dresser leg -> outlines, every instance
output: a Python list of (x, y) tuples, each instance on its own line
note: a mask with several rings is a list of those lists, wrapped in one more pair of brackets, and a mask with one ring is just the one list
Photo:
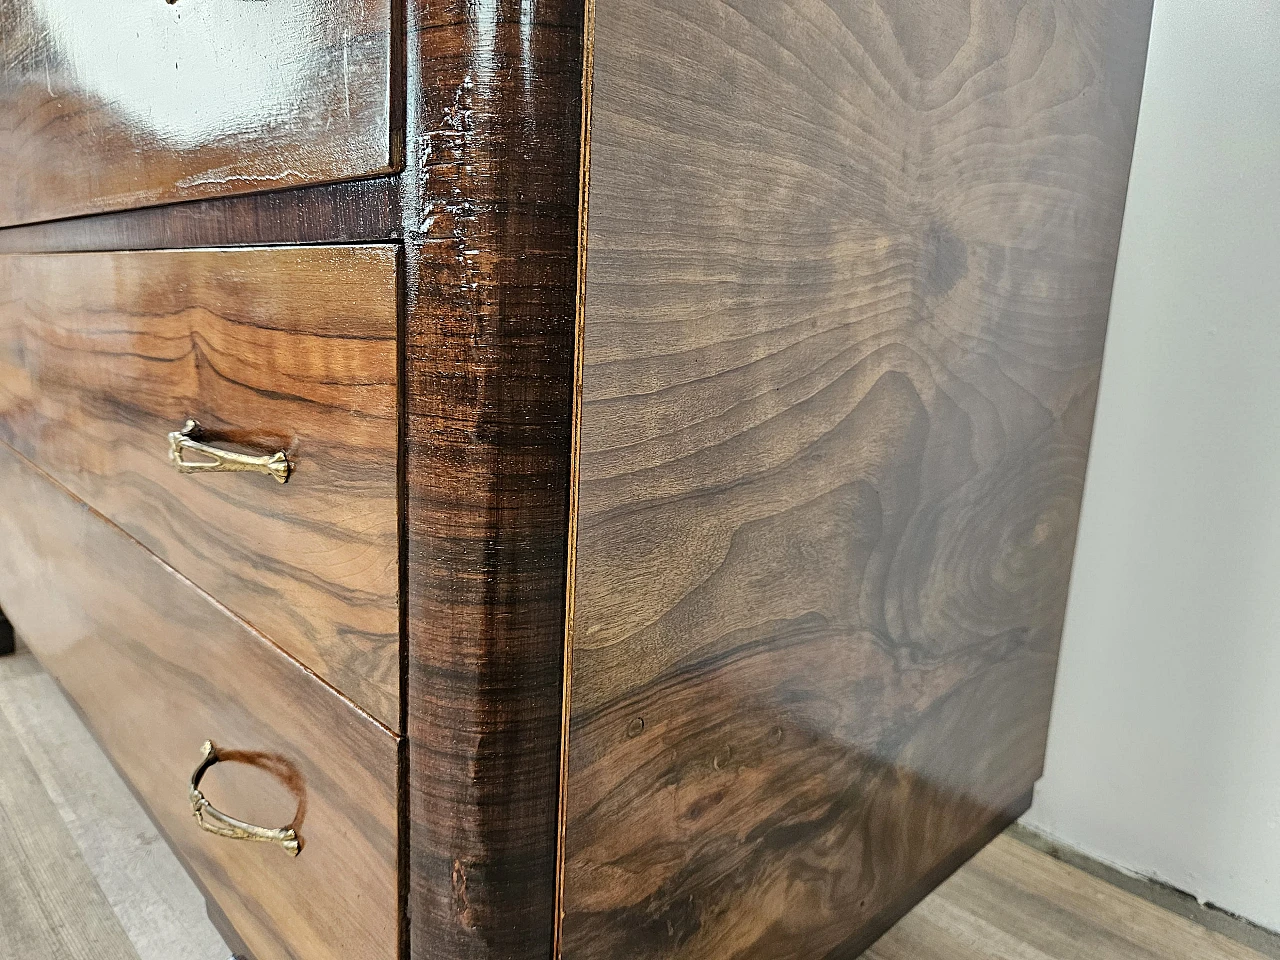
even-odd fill
[(2, 610), (0, 612), (0, 656), (14, 654), (16, 647), (15, 633), (11, 624), (5, 617)]

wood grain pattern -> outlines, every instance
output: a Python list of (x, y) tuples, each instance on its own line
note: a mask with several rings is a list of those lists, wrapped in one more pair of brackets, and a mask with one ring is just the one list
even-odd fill
[[(9, 443), (393, 729), (399, 729), (400, 656), (399, 633), (397, 250), (390, 245), (0, 257), (0, 439)], [(287, 449), (295, 468), (287, 485), (253, 474), (179, 475), (168, 459), (167, 433), (195, 417), (217, 443), (259, 454)]]
[(7, 188), (0, 196), (0, 226), (182, 200), (342, 180), (386, 172), (399, 165), (401, 150), (391, 0), (282, 0), (258, 4), (224, 0), (138, 4), (125, 0), (0, 0), (0, 168), (6, 172)]
[(1039, 778), (1151, 14), (1149, 0), (950, 0), (924, 5), (897, 0), (596, 0), (581, 447), (562, 942), (566, 960), (781, 960), (855, 956), (879, 917), (905, 909), (917, 878), (931, 875)]
[[(259, 960), (391, 960), (397, 956), (397, 739), (120, 532), (0, 444), (0, 487), (29, 509), (0, 513), (0, 597), (28, 644), (76, 701), (110, 755)], [(252, 822), (294, 823), (305, 846), (295, 859), (273, 845), (233, 841), (201, 831), (192, 817), (186, 786), (206, 737), (229, 749), (260, 752), (295, 771), (293, 789), (252, 765), (220, 764), (206, 778), (208, 796), (217, 806)]]
[(583, 9), (581, 0), (488, 3), (410, 2), (408, 156), (404, 200), (406, 223), (407, 693), (410, 957), (435, 960), (547, 960), (554, 936), (568, 477), (574, 332)]
[(393, 176), (265, 193), (223, 197), (0, 229), (0, 253), (145, 250), (229, 246), (375, 242), (399, 239), (401, 232), (399, 177)]

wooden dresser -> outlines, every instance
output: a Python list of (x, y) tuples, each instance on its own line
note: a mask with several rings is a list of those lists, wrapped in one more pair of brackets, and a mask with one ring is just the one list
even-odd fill
[(1150, 0), (0, 0), (0, 608), (70, 696), (202, 888), (226, 936), (257, 960), (804, 960), (851, 958), (1027, 807), (1042, 759), (1145, 58)]

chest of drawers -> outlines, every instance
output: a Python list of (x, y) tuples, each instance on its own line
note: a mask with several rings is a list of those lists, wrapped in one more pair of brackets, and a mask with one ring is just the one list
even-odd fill
[(257, 960), (766, 960), (852, 957), (1027, 806), (1041, 767), (1150, 21), (1150, 0), (943, 0), (926, 8), (900, 0), (542, 0), (538, 2), (241, 0), (0, 2), (0, 607), (85, 715), (237, 941)]

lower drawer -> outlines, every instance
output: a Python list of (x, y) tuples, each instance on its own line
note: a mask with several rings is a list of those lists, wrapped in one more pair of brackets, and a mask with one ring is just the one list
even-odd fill
[[(223, 910), (258, 960), (390, 960), (397, 955), (398, 739), (11, 451), (0, 444), (0, 604), (31, 648), (75, 700), (103, 745), (208, 894)], [(227, 760), (208, 768), (199, 787), (214, 808), (248, 823), (295, 830), (301, 848), (296, 857), (280, 842), (233, 839), (203, 830), (194, 815), (189, 783), (209, 739)], [(205, 823), (217, 827), (217, 814), (206, 811)]]

